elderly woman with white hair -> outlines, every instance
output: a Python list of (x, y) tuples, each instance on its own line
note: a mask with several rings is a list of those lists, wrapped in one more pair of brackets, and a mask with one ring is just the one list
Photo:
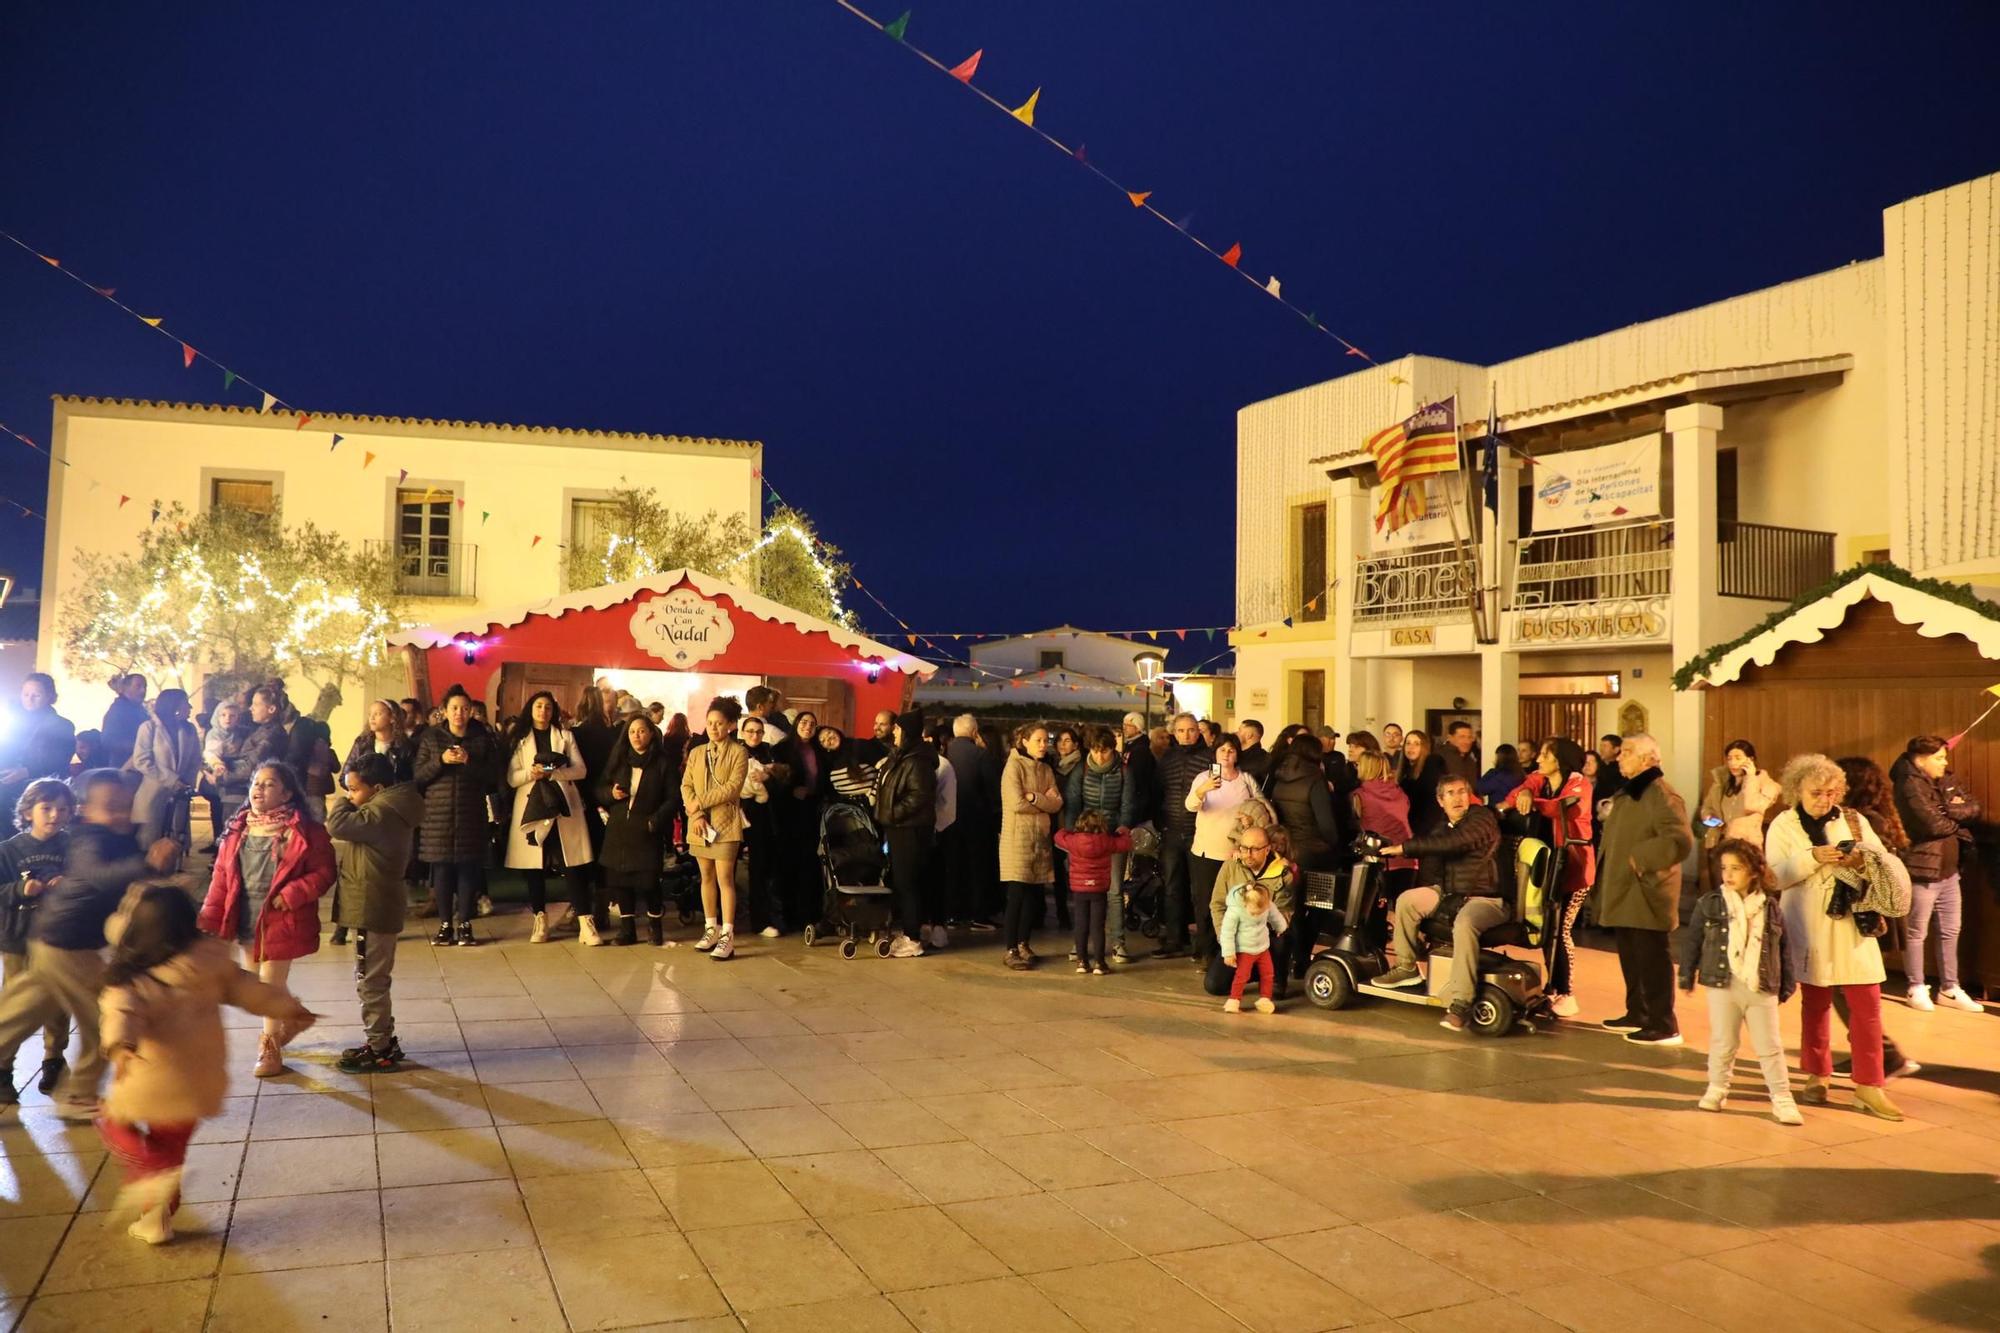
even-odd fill
[(1765, 832), (1766, 856), (1782, 895), (1786, 946), (1801, 984), (1801, 1065), (1808, 1078), (1796, 1100), (1805, 1105), (1826, 1105), (1831, 1081), (1830, 1018), (1836, 990), (1847, 1001), (1855, 1099), (1862, 1110), (1886, 1120), (1901, 1121), (1903, 1115), (1886, 1096), (1880, 986), (1886, 975), (1877, 938), (1885, 926), (1881, 913), (1866, 910), (1896, 896), (1898, 880), (1906, 903), (1909, 883), (1867, 819), (1839, 804), (1848, 793), (1844, 770), (1823, 754), (1807, 754), (1790, 759), (1780, 780), (1782, 810)]

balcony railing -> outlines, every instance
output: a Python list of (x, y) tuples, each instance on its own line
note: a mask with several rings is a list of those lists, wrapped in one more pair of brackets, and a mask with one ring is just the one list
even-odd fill
[(1360, 561), (1355, 568), (1353, 619), (1358, 624), (1381, 624), (1394, 621), (1421, 620), (1448, 622), (1470, 619), (1468, 597), (1476, 584), (1475, 567), (1469, 552), (1462, 558), (1451, 545), (1424, 548)]
[(1717, 554), (1718, 593), (1723, 596), (1788, 602), (1832, 578), (1834, 571), (1834, 533), (1734, 521), (1720, 526)]
[(1672, 521), (1650, 520), (1643, 523), (1545, 534), (1515, 541), (1515, 587), (1512, 610), (1666, 597), (1671, 589)]
[(477, 544), (414, 538), (406, 541), (371, 541), (364, 544), (371, 554), (389, 552), (396, 556), (398, 591), (408, 596), (438, 598), (469, 597), (476, 595)]

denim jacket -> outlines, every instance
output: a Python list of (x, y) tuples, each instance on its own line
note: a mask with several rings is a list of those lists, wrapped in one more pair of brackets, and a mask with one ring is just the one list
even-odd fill
[[(1729, 912), (1720, 890), (1713, 890), (1699, 897), (1690, 922), (1684, 932), (1681, 949), (1681, 988), (1691, 991), (1697, 985), (1726, 990), (1732, 983), (1728, 951)], [(1781, 1003), (1789, 998), (1796, 986), (1792, 962), (1784, 946), (1784, 927), (1777, 895), (1766, 895), (1764, 932), (1762, 937), (1756, 988), (1762, 992), (1775, 994)]]

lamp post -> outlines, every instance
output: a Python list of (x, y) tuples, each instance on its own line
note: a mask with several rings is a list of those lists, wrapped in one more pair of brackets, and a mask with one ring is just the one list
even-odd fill
[(1162, 675), (1165, 663), (1164, 654), (1153, 650), (1145, 650), (1135, 655), (1134, 662), (1138, 679), (1144, 694), (1144, 727), (1150, 733), (1150, 690)]

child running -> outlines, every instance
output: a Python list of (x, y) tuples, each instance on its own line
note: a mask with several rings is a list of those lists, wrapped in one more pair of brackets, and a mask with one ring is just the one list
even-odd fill
[(1773, 1117), (1782, 1125), (1797, 1126), (1804, 1123), (1792, 1096), (1779, 1026), (1779, 1006), (1796, 988), (1792, 966), (1784, 946), (1784, 928), (1775, 881), (1761, 850), (1744, 839), (1722, 841), (1716, 852), (1719, 887), (1699, 898), (1683, 947), (1681, 985), (1690, 992), (1699, 984), (1706, 992), (1711, 1030), (1707, 1088), (1698, 1103), (1700, 1110), (1721, 1112), (1728, 1095), (1742, 1029), (1746, 1024), (1771, 1100)]
[(313, 1023), (316, 1017), (284, 988), (261, 981), (234, 963), (227, 943), (199, 932), (193, 901), (179, 887), (156, 885), (137, 887), (105, 932), (115, 940), (104, 974), (101, 1039), (112, 1064), (112, 1082), (96, 1127), (124, 1172), (124, 1185), (113, 1206), (114, 1221), (137, 1214), (127, 1233), (154, 1246), (170, 1241), (188, 1144), (201, 1119), (218, 1114), (228, 1082), (220, 1008), (225, 1002), (280, 1023), (286, 1041)]
[(1076, 974), (1107, 975), (1106, 930), (1109, 894), (1123, 890), (1112, 881), (1114, 858), (1131, 851), (1132, 841), (1126, 830), (1109, 831), (1105, 814), (1098, 809), (1087, 809), (1077, 817), (1074, 828), (1056, 832), (1053, 842), (1069, 856), (1069, 889), (1072, 896), (1075, 937)]
[(1272, 938), (1286, 930), (1286, 918), (1273, 903), (1267, 887), (1255, 880), (1230, 895), (1218, 941), (1225, 966), (1235, 969), (1230, 994), (1223, 1004), (1224, 1013), (1239, 1013), (1244, 989), (1252, 970), (1256, 972), (1260, 994), (1254, 1006), (1259, 1013), (1273, 1014), (1274, 965), (1271, 956)]
[[(74, 797), (67, 783), (47, 777), (28, 784), (17, 805), (16, 820), (24, 831), (0, 845), (0, 965), (4, 965), (4, 985), (7, 990), (23, 987), (28, 965), (27, 942), (35, 906), (61, 880), (69, 841), (66, 831), (74, 812)], [(58, 1008), (43, 1026), (43, 1056), (37, 1088), (45, 1096), (54, 1090), (66, 1068), (65, 1052), (71, 1031), (68, 1016)], [(5, 1071), (7, 1084), (12, 1087), (11, 1067)]]

